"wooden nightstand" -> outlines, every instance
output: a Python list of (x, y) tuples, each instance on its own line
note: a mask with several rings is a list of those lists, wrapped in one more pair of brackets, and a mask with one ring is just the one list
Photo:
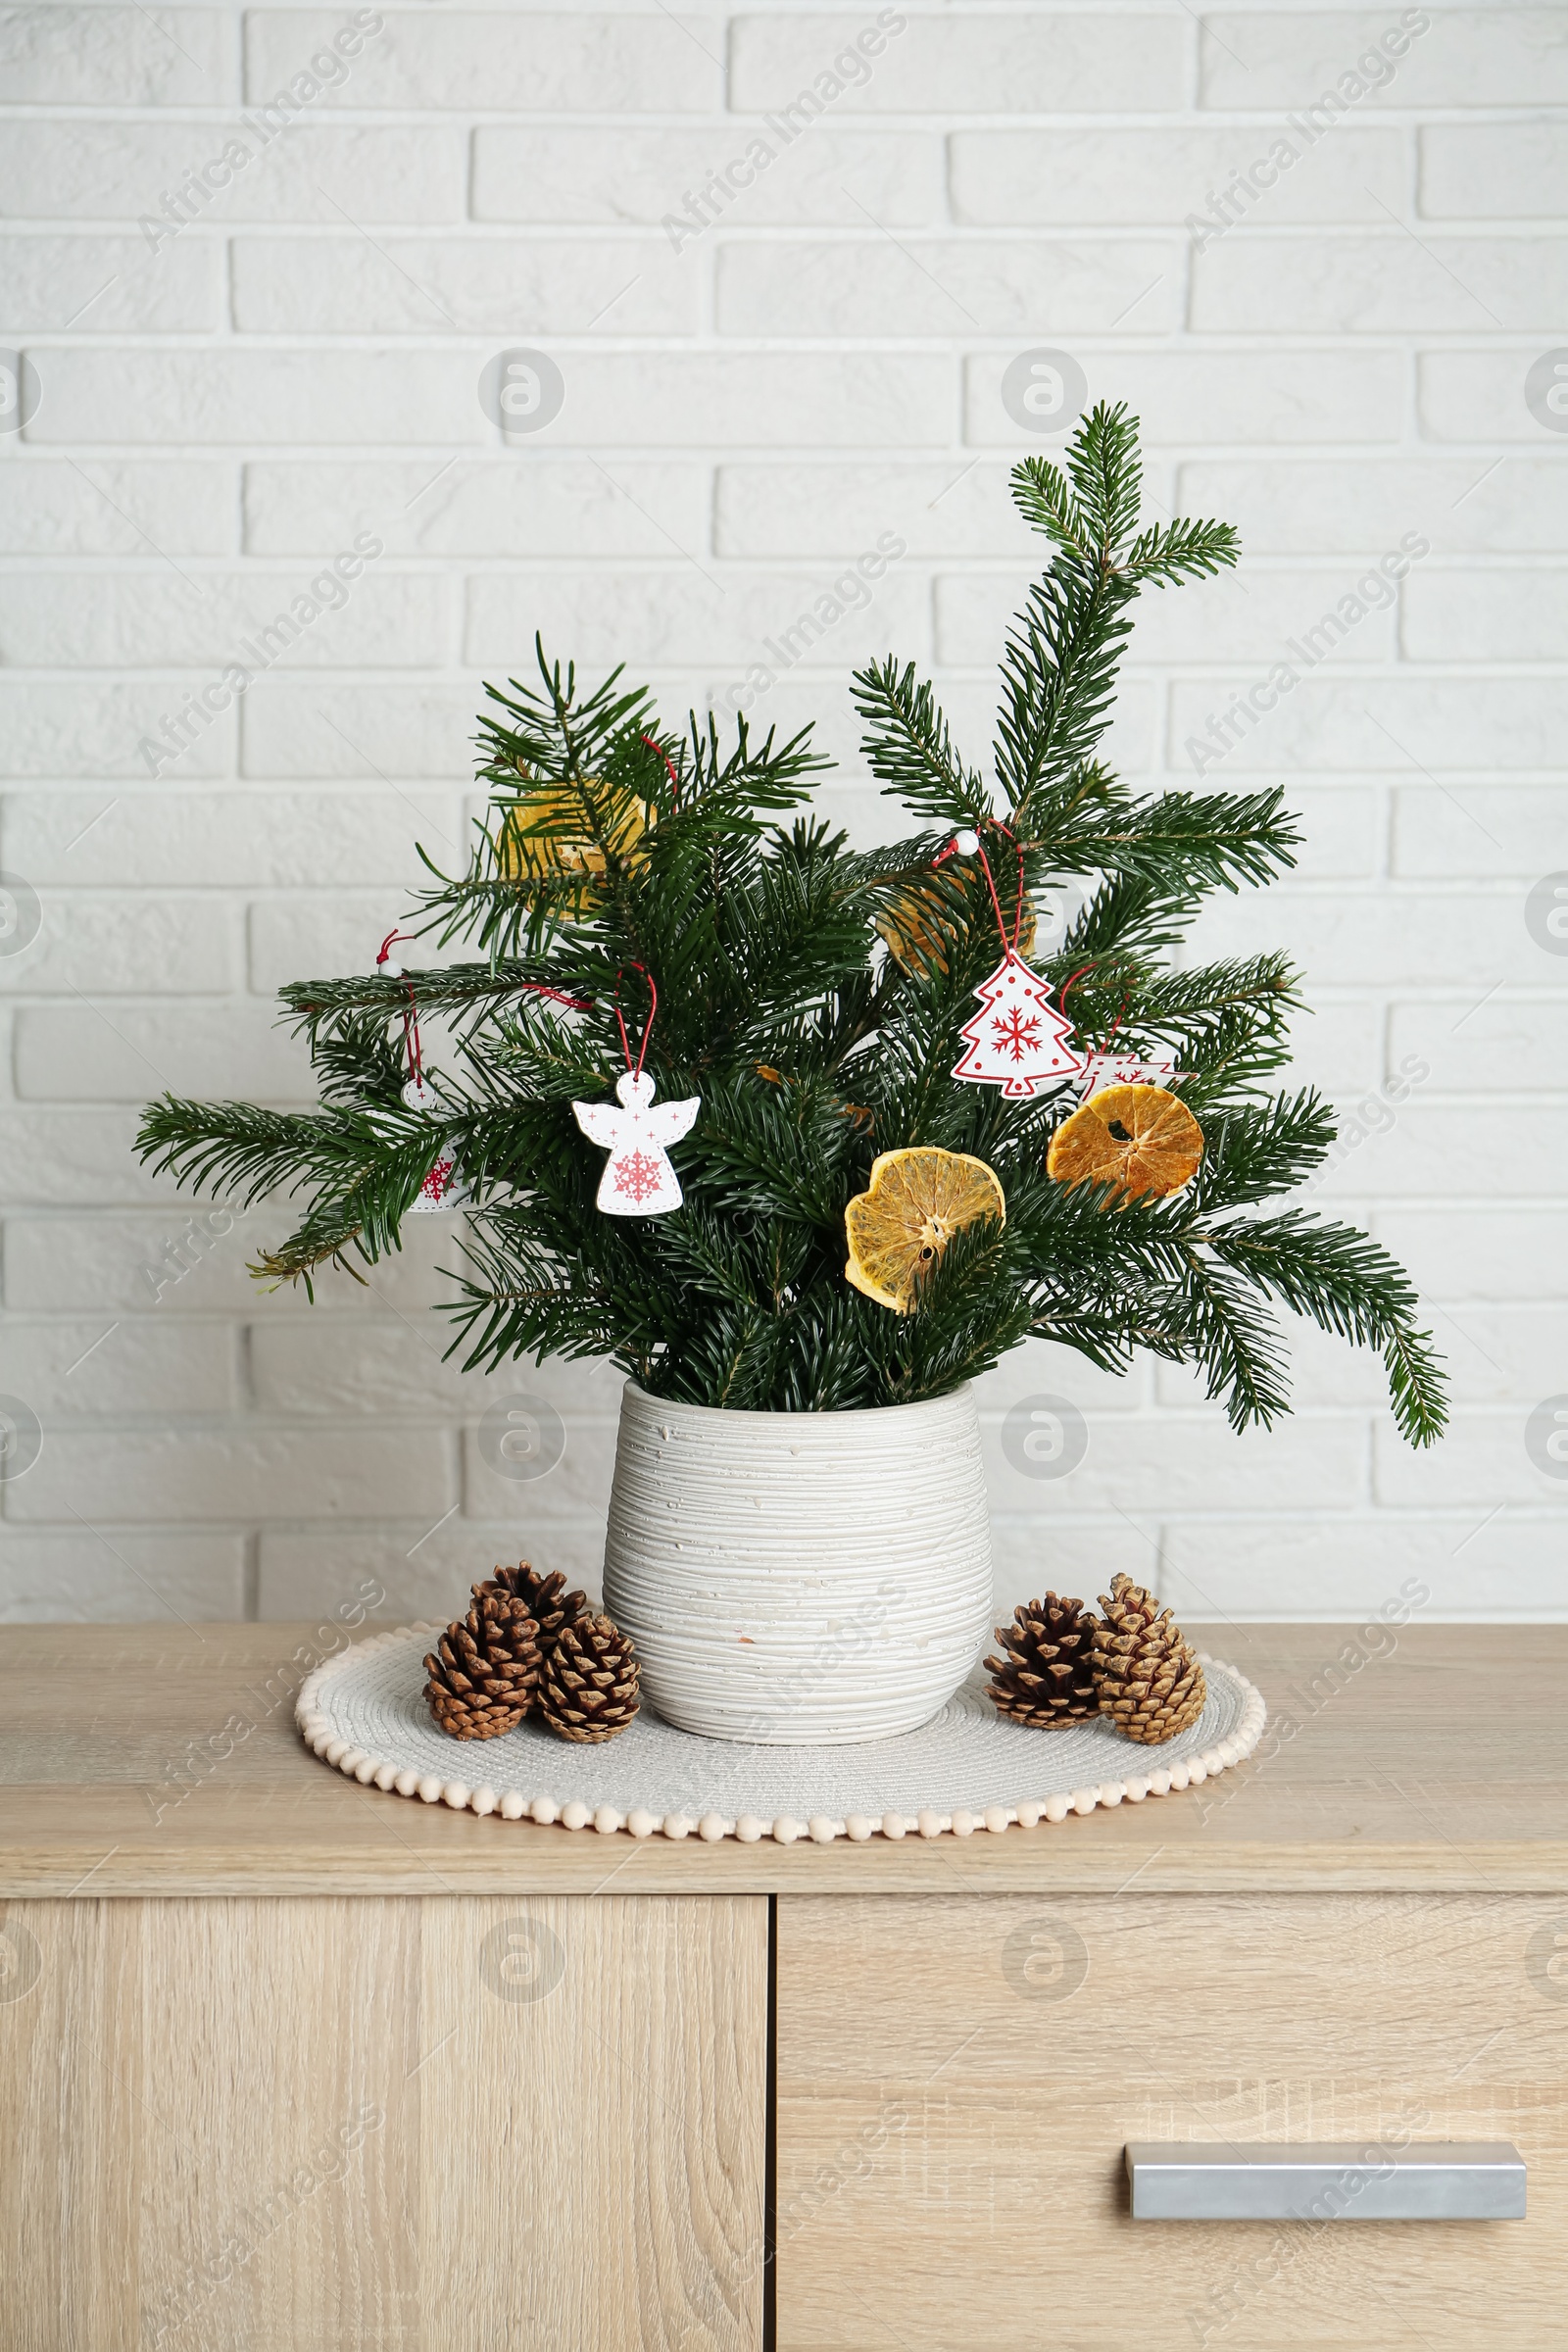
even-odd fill
[[(1203, 1789), (1004, 1836), (818, 1848), (637, 1842), (458, 1814), (364, 1790), (309, 1757), (294, 1735), (290, 1690), (310, 1627), (10, 1628), (0, 1645), (0, 2352), (500, 2352), (966, 2351), (977, 2335), (998, 2352), (1121, 2352), (1155, 2341), (1243, 2352), (1561, 2351), (1568, 2280), (1568, 1628), (1204, 1628), (1204, 1642), (1259, 1683), (1275, 1722), (1253, 1761)], [(1128, 2142), (1337, 2141), (1395, 2148), (1418, 2140), (1514, 2141), (1529, 2165), (1529, 2218), (1512, 2222), (1150, 2223), (1131, 2219), (1122, 2154)]]

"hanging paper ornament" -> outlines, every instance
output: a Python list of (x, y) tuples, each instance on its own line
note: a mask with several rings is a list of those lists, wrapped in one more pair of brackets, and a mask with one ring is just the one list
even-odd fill
[[(1115, 1086), (1164, 1086), (1181, 1075), (1173, 1057), (1144, 1054), (1131, 1043), (1116, 1051), (1113, 1043), (1133, 1000), (1130, 989), (1102, 1050), (1085, 1054), (1077, 1090), (1080, 1105)], [(1079, 979), (1096, 967), (1092, 961), (1077, 969), (1061, 987), (1058, 1001), (1062, 1005)]]
[(1111, 1086), (1145, 1084), (1166, 1087), (1179, 1075), (1174, 1058), (1143, 1056), (1135, 1050), (1129, 1049), (1118, 1054), (1110, 1051), (1088, 1054), (1083, 1064), (1080, 1101), (1086, 1102)]
[[(406, 1213), (438, 1213), (452, 1210), (471, 1197), (461, 1176), (453, 1150), (444, 1143), (423, 1181), (420, 1192)], [(438, 1107), (433, 1093), (420, 1077), (412, 1077), (402, 1089), (402, 1100), (409, 1108), (433, 1116), (438, 1115)]]
[(1001, 964), (976, 992), (983, 1008), (960, 1029), (969, 1046), (953, 1070), (954, 1078), (1000, 1086), (1006, 1099), (1030, 1100), (1079, 1071), (1082, 1057), (1066, 1043), (1072, 1026), (1050, 1001), (1050, 986), (1009, 948)]
[(982, 1007), (959, 1031), (969, 1043), (951, 1074), (957, 1080), (1000, 1086), (1005, 1099), (1031, 1100), (1080, 1071), (1083, 1057), (1067, 1044), (1072, 1025), (1051, 1001), (1050, 983), (1034, 972), (1017, 952), (1024, 913), (1024, 851), (1016, 844), (1018, 862), (1017, 906), (1009, 936), (988, 858), (976, 832), (964, 829), (935, 862), (940, 864), (951, 855), (978, 855), (985, 873), (1004, 952), (1003, 960), (976, 992)]
[[(376, 970), (381, 977), (405, 980), (409, 1005), (403, 1016), (405, 1050), (410, 1074), (401, 1091), (405, 1106), (434, 1118), (441, 1114), (433, 1092), (425, 1083), (414, 983), (391, 956), (391, 949), (400, 935), (395, 929), (383, 941), (376, 958)], [(422, 1182), (420, 1192), (405, 1213), (441, 1213), (450, 1211), (471, 1197), (461, 1177), (453, 1151), (443, 1143)]]
[(658, 1007), (658, 988), (644, 965), (634, 964), (648, 982), (652, 1002), (634, 1066), (626, 1027), (619, 1005), (618, 977), (615, 1007), (627, 1067), (615, 1084), (619, 1110), (607, 1103), (572, 1102), (573, 1112), (584, 1135), (610, 1152), (597, 1195), (597, 1205), (604, 1214), (648, 1216), (666, 1213), (682, 1205), (682, 1191), (665, 1148), (688, 1133), (702, 1104), (700, 1097), (655, 1105), (655, 1081), (642, 1067)]
[(656, 1105), (654, 1079), (644, 1071), (630, 1069), (617, 1080), (615, 1093), (622, 1108), (574, 1101), (572, 1106), (578, 1124), (589, 1139), (610, 1152), (597, 1196), (597, 1207), (612, 1215), (657, 1215), (680, 1207), (683, 1195), (665, 1147), (688, 1133), (702, 1104), (700, 1097)]

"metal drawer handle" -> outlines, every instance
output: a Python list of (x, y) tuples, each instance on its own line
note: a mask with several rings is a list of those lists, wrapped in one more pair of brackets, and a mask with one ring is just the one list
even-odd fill
[(1433, 2142), (1408, 2144), (1396, 2153), (1370, 2141), (1316, 2143), (1127, 2143), (1125, 2153), (1134, 2220), (1231, 2221), (1437, 2221), (1524, 2219), (1526, 2212), (1526, 2165), (1511, 2142)]

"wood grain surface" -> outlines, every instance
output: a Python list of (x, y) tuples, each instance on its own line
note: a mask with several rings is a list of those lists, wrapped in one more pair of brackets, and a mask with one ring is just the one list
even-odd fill
[(1135, 1872), (1144, 1890), (1568, 1888), (1568, 1626), (1304, 1626), (1202, 1627), (1202, 1645), (1236, 1664), (1262, 1688), (1272, 1718), (1255, 1758), (1201, 1789), (1005, 1835), (819, 1847), (634, 1840), (451, 1812), (356, 1786), (309, 1754), (293, 1727), (293, 1694), (308, 1668), (343, 1639), (341, 1629), (301, 1626), (28, 1626), (0, 1629), (0, 1894), (589, 1892), (610, 1882), (617, 1891), (1115, 1890)]
[[(1119, 2352), (1150, 2343), (1235, 2352), (1562, 2352), (1568, 2306), (1568, 1902), (1515, 1894), (1157, 1896), (1137, 1881), (1118, 1895), (801, 1898), (778, 1906), (778, 2352), (969, 2352), (977, 2337), (998, 2352)], [(1389, 2146), (1443, 2138), (1514, 2140), (1529, 2164), (1529, 2219), (1495, 2224), (1133, 2224), (1122, 2162), (1127, 2140), (1362, 2140)]]
[(760, 2341), (768, 1913), (763, 1899), (495, 1897), (103, 1900), (86, 1896), (0, 1905), (0, 2311), (4, 2352), (755, 2352)]

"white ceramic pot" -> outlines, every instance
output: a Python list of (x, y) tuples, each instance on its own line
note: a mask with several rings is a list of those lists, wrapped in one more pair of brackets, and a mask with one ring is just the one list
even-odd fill
[(718, 1410), (659, 1399), (626, 1383), (609, 1515), (604, 1584), (606, 1608), (636, 1642), (649, 1701), (671, 1724), (704, 1736), (786, 1745), (871, 1740), (917, 1728), (954, 1693), (979, 1655), (992, 1627), (992, 1567), (977, 1413), (970, 1389), (909, 1405), (843, 1412), (780, 1413)]

